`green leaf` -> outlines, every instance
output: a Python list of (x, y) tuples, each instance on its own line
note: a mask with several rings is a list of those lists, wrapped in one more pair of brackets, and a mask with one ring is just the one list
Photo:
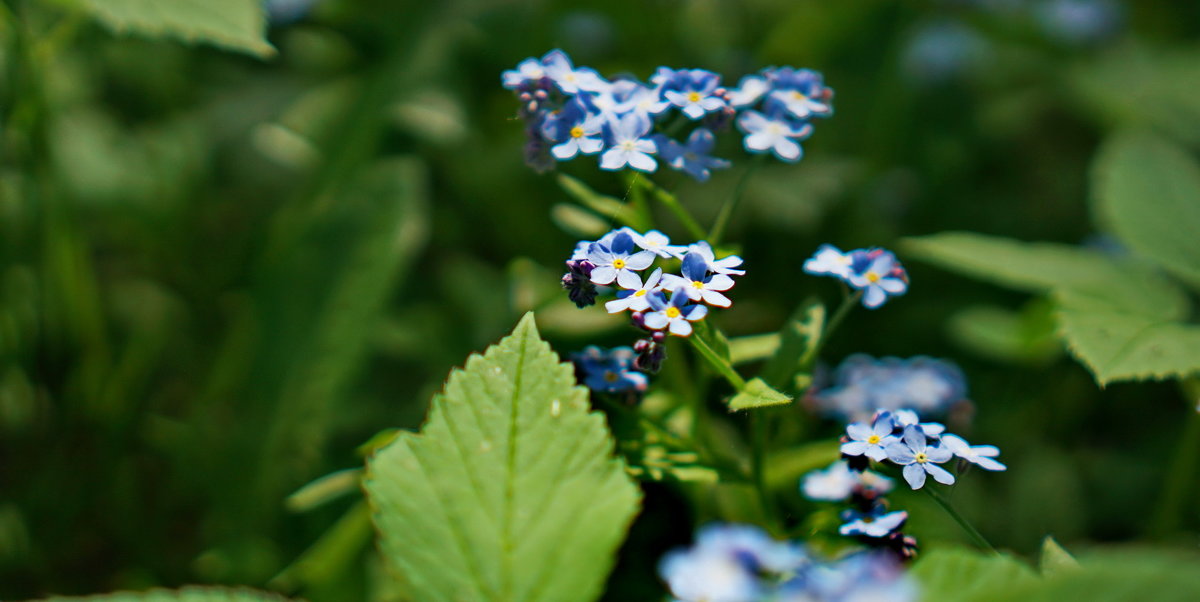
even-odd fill
[(639, 505), (640, 493), (613, 452), (613, 443), (601, 414), (589, 412), (587, 390), (576, 386), (573, 367), (561, 361), (539, 337), (531, 314), (527, 314), (509, 337), (468, 360), (465, 369), (452, 371), (443, 393), (434, 398), (429, 417), (419, 434), (405, 433), (369, 461), (366, 488), (381, 541), (381, 550), (391, 565), (409, 583), (414, 599), (436, 601), (590, 600), (598, 597), (618, 546)]
[(341, 470), (325, 475), (307, 484), (287, 497), (284, 504), (291, 512), (307, 512), (348, 494), (359, 490), (363, 469), (359, 468)]
[(763, 369), (762, 378), (772, 386), (780, 388), (790, 385), (794, 380), (795, 373), (809, 366), (812, 354), (815, 350), (825, 324), (826, 314), (824, 306), (813, 298), (801, 305), (791, 317), (780, 332), (780, 345), (775, 354)]
[(924, 237), (903, 239), (902, 246), (909, 256), (931, 262), (944, 268), (1010, 288), (1038, 293), (1059, 289), (1082, 291), (1109, 298), (1115, 305), (1149, 313), (1155, 313), (1169, 319), (1177, 319), (1186, 315), (1188, 302), (1182, 291), (1147, 267), (1074, 246), (1054, 243), (1031, 243), (967, 232), (947, 232)]
[(1037, 298), (1020, 311), (1015, 312), (1002, 307), (987, 305), (968, 306), (952, 315), (947, 325), (948, 331), (958, 344), (984, 356), (1003, 361), (1030, 363), (1044, 363), (1061, 355), (1064, 349), (1057, 339), (1056, 309), (1053, 303), (1043, 298)]
[(1200, 599), (1200, 559), (1195, 555), (1164, 550), (1115, 548), (1091, 553), (1080, 558), (1078, 569), (1054, 572), (1044, 579), (998, 590), (991, 599), (1000, 602), (1059, 602), (1067, 600), (1086, 600), (1090, 602), (1123, 602), (1131, 600), (1152, 600), (1156, 602), (1191, 602)]
[(276, 51), (263, 35), (267, 26), (261, 0), (108, 0), (82, 0), (81, 5), (97, 20), (118, 34), (132, 33), (153, 38), (168, 37), (194, 43), (207, 43), (229, 50), (242, 52), (263, 58), (273, 56)]
[(1093, 174), (1093, 209), (1099, 221), (1109, 228), (1133, 251), (1155, 261), (1182, 278), (1194, 284), (1200, 284), (1200, 248), (1197, 244), (1197, 234), (1200, 230), (1200, 166), (1187, 151), (1163, 138), (1146, 132), (1129, 131), (1114, 136), (1107, 141), (1096, 159)]
[(1058, 316), (1061, 334), (1066, 340), (1069, 351), (1091, 370), (1100, 385), (1122, 380), (1162, 379), (1187, 376), (1200, 372), (1200, 327), (1164, 319), (1160, 316), (1113, 305), (1109, 300), (1070, 291), (1061, 291), (1056, 296), (1060, 304)]
[(270, 593), (241, 588), (229, 588), (191, 586), (176, 590), (155, 589), (144, 592), (120, 592), (92, 596), (47, 598), (44, 602), (89, 601), (96, 602), (286, 602), (286, 598)]
[(729, 400), (729, 407), (732, 411), (786, 404), (791, 402), (793, 398), (774, 389), (760, 378), (754, 378), (746, 383), (745, 388)]
[(1009, 589), (1038, 583), (1039, 579), (1032, 569), (1010, 556), (1001, 554), (984, 555), (972, 550), (954, 548), (934, 549), (917, 560), (911, 572), (921, 585), (922, 600), (953, 600), (957, 602), (992, 602), (998, 593)]
[[(1152, 48), (1132, 41), (1115, 46), (1078, 65), (1069, 81), (1085, 107), (1111, 127), (1153, 127), (1160, 131), (1190, 142), (1200, 142), (1200, 95), (1196, 95), (1194, 82), (1200, 81), (1200, 48), (1196, 44), (1163, 46)], [(1113, 82), (1120, 82), (1121, 93), (1113, 94)]]
[(1043, 576), (1053, 576), (1079, 569), (1079, 564), (1072, 555), (1068, 552), (1051, 536), (1046, 536), (1043, 542), (1039, 563), (1039, 569)]
[(369, 508), (365, 501), (361, 500), (354, 505), (294, 562), (274, 577), (268, 585), (273, 588), (293, 591), (302, 586), (313, 588), (336, 582), (339, 577), (351, 571), (365, 549), (370, 547), (373, 535)]

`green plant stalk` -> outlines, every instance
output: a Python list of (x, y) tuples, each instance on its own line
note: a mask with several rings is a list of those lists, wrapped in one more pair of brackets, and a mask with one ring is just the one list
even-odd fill
[(967, 520), (953, 508), (949, 501), (944, 498), (931, 487), (926, 487), (922, 490), (927, 494), (948, 514), (963, 528), (975, 543), (979, 547), (992, 553), (998, 553), (994, 546)]
[(761, 154), (750, 164), (742, 174), (730, 196), (721, 208), (708, 237), (708, 243), (715, 248), (719, 243), (735, 210), (740, 203), (749, 180), (752, 175), (764, 162), (766, 155)]
[[(851, 294), (847, 294), (844, 298), (841, 304), (822, 330), (812, 350), (807, 353), (807, 360), (805, 363), (811, 365), (818, 357), (825, 344), (832, 334), (840, 325), (853, 308), (857, 305), (863, 294), (861, 290)], [(806, 365), (805, 368), (810, 367)]]
[(746, 381), (725, 361), (716, 352), (697, 336), (689, 336), (688, 340), (704, 359), (724, 378), (739, 392), (743, 391), (746, 386)]
[(690, 236), (698, 240), (702, 240), (706, 238), (706, 233), (695, 218), (686, 210), (674, 195), (651, 182), (647, 179), (646, 181), (653, 187), (651, 191), (654, 196), (675, 216), (688, 232)]
[(1158, 538), (1167, 537), (1178, 531), (1180, 518), (1184, 511), (1191, 488), (1195, 486), (1197, 468), (1200, 458), (1200, 413), (1194, 407), (1188, 407), (1189, 416), (1175, 454), (1167, 473), (1167, 477), (1157, 512), (1151, 527), (1151, 534)]
[(759, 498), (768, 531), (776, 534), (780, 534), (780, 527), (777, 516), (775, 505), (770, 495), (765, 476), (765, 465), (767, 441), (767, 419), (762, 409), (750, 412), (750, 417), (752, 461), (751, 470), (753, 482)]

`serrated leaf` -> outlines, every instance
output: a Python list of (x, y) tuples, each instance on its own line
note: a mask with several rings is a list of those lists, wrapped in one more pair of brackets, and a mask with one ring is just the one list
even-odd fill
[(793, 398), (774, 389), (760, 378), (754, 378), (746, 383), (745, 388), (729, 400), (729, 408), (733, 411), (765, 407), (790, 403)]
[(1051, 536), (1046, 536), (1043, 542), (1039, 562), (1039, 569), (1043, 576), (1053, 576), (1065, 572), (1069, 572), (1081, 568), (1077, 560), (1068, 552)]
[(1128, 131), (1114, 136), (1107, 141), (1095, 160), (1092, 188), (1092, 207), (1099, 220), (1135, 252), (1157, 262), (1170, 271), (1194, 284), (1200, 284), (1200, 248), (1195, 241), (1200, 228), (1200, 164), (1185, 150), (1165, 139), (1147, 132)]
[(1115, 306), (1107, 300), (1069, 291), (1061, 291), (1055, 295), (1061, 305), (1058, 314), (1060, 332), (1067, 343), (1069, 351), (1091, 370), (1100, 384), (1123, 380), (1159, 379), (1188, 376), (1200, 372), (1200, 326), (1177, 322)]
[(196, 586), (175, 590), (157, 589), (144, 592), (119, 592), (98, 595), (77, 597), (59, 597), (47, 598), (43, 602), (87, 601), (92, 602), (286, 602), (287, 598), (275, 594), (242, 588), (200, 587)]
[(370, 460), (365, 485), (381, 540), (381, 549), (393, 568), (405, 578), (415, 599), (437, 601), (589, 600), (598, 597), (618, 546), (639, 505), (640, 493), (613, 452), (613, 443), (601, 414), (589, 412), (587, 391), (576, 385), (573, 367), (561, 361), (538, 336), (532, 314), (527, 314), (509, 337), (468, 360), (465, 369), (452, 372), (443, 393), (435, 397), (428, 419), (419, 434), (405, 433)]
[(951, 548), (947, 549), (936, 549), (919, 558), (914, 565), (911, 573), (920, 583), (923, 600), (953, 600), (957, 602), (991, 602), (998, 593), (1010, 588), (1022, 587), (1037, 583), (1039, 579), (1032, 569), (1010, 556), (999, 554), (984, 555), (972, 550)]
[(153, 38), (168, 37), (194, 43), (207, 43), (229, 50), (242, 52), (263, 58), (273, 56), (276, 50), (264, 37), (266, 26), (265, 14), (260, 0), (107, 0), (82, 0), (81, 5), (97, 20), (118, 34), (131, 33)]

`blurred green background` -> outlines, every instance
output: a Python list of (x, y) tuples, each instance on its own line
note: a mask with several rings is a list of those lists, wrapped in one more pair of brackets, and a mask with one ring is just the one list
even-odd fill
[[(556, 286), (575, 240), (560, 187), (523, 166), (516, 98), (500, 87), (500, 71), (557, 47), (604, 74), (648, 77), (658, 65), (713, 69), (728, 83), (768, 65), (820, 69), (835, 92), (836, 116), (819, 124), (800, 165), (770, 164), (755, 175), (729, 236), (750, 269), (718, 323), (732, 336), (774, 330), (809, 294), (835, 299), (833, 283), (801, 275), (799, 264), (820, 245), (891, 246), (902, 236), (966, 229), (1022, 239), (1105, 245), (1088, 214), (1088, 169), (1098, 143), (1112, 130), (1131, 125), (1156, 127), (1195, 149), (1200, 142), (1200, 3), (1008, 0), (834, 3), (802, 0), (539, 2), (275, 2), (269, 38), (279, 54), (264, 61), (212, 47), (113, 34), (61, 2), (5, 0), (0, 142), (0, 599), (202, 582), (266, 585), (319, 600), (387, 599), (355, 491), (304, 512), (290, 511), (284, 499), (302, 485), (332, 471), (362, 466), (358, 447), (388, 427), (416, 428), (449, 369), (511, 329), (522, 312), (536, 308), (543, 333), (562, 355), (591, 344), (627, 344), (632, 338), (622, 319), (573, 309)], [(1102, 390), (1054, 339), (1050, 309), (1040, 302), (910, 261), (911, 292), (879, 311), (854, 313), (825, 353), (832, 362), (851, 353), (952, 357), (967, 373), (977, 417), (968, 438), (1000, 445), (1010, 471), (964, 481), (955, 501), (997, 545), (1028, 554), (1048, 532), (1070, 548), (1096, 542), (1158, 541), (1195, 547), (1200, 526), (1194, 469), (1182, 484), (1167, 478), (1192, 405), (1174, 384), (1117, 384)], [(664, 550), (689, 539), (693, 526), (677, 488), (653, 484), (613, 579), (612, 600), (655, 595), (654, 564)], [(748, 163), (736, 135), (725, 135), (718, 148), (735, 166), (701, 186), (674, 172), (655, 176), (707, 223)], [(930, 541), (959, 539), (956, 528), (923, 498), (895, 496), (911, 512), (913, 533)], [(622, 197), (626, 181), (582, 159), (559, 167), (607, 194)], [(292, 564), (335, 524), (308, 564)], [(659, 221), (672, 236), (685, 234), (665, 213)]]

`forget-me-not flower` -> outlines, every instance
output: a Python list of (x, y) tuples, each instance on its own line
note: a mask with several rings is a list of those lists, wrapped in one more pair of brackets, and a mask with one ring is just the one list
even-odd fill
[(715, 138), (712, 132), (705, 128), (697, 128), (689, 136), (685, 144), (681, 144), (663, 135), (659, 135), (655, 137), (660, 156), (673, 168), (684, 172), (701, 182), (707, 181), (711, 174), (711, 169), (722, 169), (730, 167), (730, 162), (710, 155), (715, 143)]
[(544, 74), (565, 94), (574, 95), (582, 91), (594, 92), (603, 90), (608, 83), (594, 70), (589, 68), (575, 68), (570, 59), (563, 51), (555, 49), (546, 54), (542, 59)]
[(778, 114), (765, 115), (757, 111), (749, 110), (742, 113), (737, 120), (738, 128), (747, 134), (744, 140), (744, 146), (750, 153), (764, 153), (769, 151), (782, 160), (789, 162), (796, 162), (802, 157), (802, 148), (796, 141), (806, 139), (813, 131), (810, 124), (795, 124), (782, 115)]
[(825, 469), (812, 471), (806, 474), (801, 483), (801, 492), (810, 499), (820, 501), (844, 501), (857, 491), (872, 498), (886, 493), (893, 488), (892, 479), (869, 470), (859, 471), (851, 470), (846, 460), (838, 460)]
[(805, 261), (802, 267), (804, 272), (814, 275), (831, 275), (845, 280), (849, 275), (852, 262), (850, 254), (841, 252), (837, 247), (829, 244), (822, 244), (813, 256)]
[(538, 85), (542, 79), (546, 77), (544, 66), (540, 60), (533, 58), (527, 58), (519, 63), (515, 70), (507, 70), (502, 73), (503, 87), (507, 89), (517, 90), (517, 89), (530, 87)]
[(699, 120), (707, 113), (724, 109), (726, 105), (724, 100), (714, 94), (720, 84), (720, 77), (715, 73), (701, 69), (675, 71), (666, 81), (662, 93), (663, 97), (673, 105), (680, 108), (683, 114), (693, 120)]
[(549, 115), (542, 126), (543, 136), (557, 144), (550, 149), (553, 156), (559, 160), (569, 160), (581, 152), (585, 154), (594, 154), (600, 152), (603, 147), (602, 132), (604, 121), (600, 115), (589, 113), (580, 101), (571, 101), (559, 112)]
[(609, 142), (609, 148), (601, 156), (600, 168), (607, 170), (619, 170), (627, 165), (634, 169), (646, 172), (654, 172), (658, 165), (651, 155), (658, 151), (654, 141), (646, 137), (651, 128), (651, 121), (646, 115), (634, 112), (625, 115), (616, 121), (610, 120), (607, 126)]
[(647, 376), (633, 369), (634, 351), (628, 347), (618, 347), (606, 351), (599, 347), (590, 346), (580, 353), (574, 354), (572, 358), (582, 376), (583, 384), (594, 391), (614, 393), (633, 391), (644, 391), (648, 384)]
[(846, 280), (851, 286), (865, 291), (863, 298), (863, 306), (873, 309), (880, 307), (889, 296), (896, 296), (904, 294), (908, 287), (907, 275), (892, 252), (876, 249), (868, 252), (866, 265), (860, 268), (855, 264)]
[(948, 434), (941, 437), (941, 444), (954, 455), (966, 460), (990, 471), (1005, 471), (1007, 466), (993, 459), (1001, 453), (997, 447), (989, 445), (972, 446), (959, 436)]
[(587, 260), (595, 266), (591, 272), (591, 281), (596, 284), (606, 285), (616, 281), (622, 288), (631, 289), (641, 288), (641, 280), (635, 272), (648, 268), (654, 260), (654, 253), (647, 251), (634, 252), (635, 246), (632, 238), (627, 232), (619, 231), (608, 244), (599, 241), (589, 246)]
[(733, 279), (723, 274), (708, 275), (708, 265), (705, 258), (698, 254), (690, 253), (684, 257), (681, 269), (683, 276), (668, 274), (663, 277), (663, 288), (670, 290), (681, 290), (693, 301), (702, 301), (710, 305), (720, 307), (727, 307), (731, 306), (731, 300), (720, 292), (730, 289), (734, 284)]
[(918, 414), (914, 410), (908, 409), (903, 409), (892, 412), (895, 424), (898, 428), (903, 429), (908, 426), (918, 426), (927, 437), (939, 437), (945, 430), (945, 426), (939, 423), (933, 422), (922, 423)]
[(686, 337), (692, 333), (693, 328), (690, 322), (697, 321), (704, 318), (707, 314), (707, 307), (699, 304), (688, 305), (689, 296), (680, 289), (676, 289), (668, 302), (662, 291), (647, 295), (651, 311), (644, 313), (643, 324), (651, 330), (661, 330), (666, 329), (673, 335)]
[(618, 292), (618, 299), (608, 301), (604, 306), (609, 313), (618, 313), (626, 310), (637, 311), (643, 311), (649, 309), (649, 296), (661, 289), (660, 282), (663, 276), (662, 268), (658, 268), (642, 283), (639, 277), (639, 287)]
[(876, 461), (882, 461), (888, 457), (887, 447), (899, 440), (892, 433), (894, 425), (890, 412), (880, 412), (870, 426), (864, 423), (852, 423), (847, 426), (847, 435), (851, 440), (842, 444), (840, 449), (841, 453), (847, 456), (859, 456), (864, 455)]
[(863, 536), (875, 538), (882, 538), (896, 531), (904, 524), (908, 517), (908, 513), (904, 511), (897, 511), (885, 514), (849, 512), (846, 520), (848, 521), (839, 527), (839, 534), (849, 536)]
[(772, 90), (768, 96), (768, 103), (776, 103), (796, 119), (807, 119), (813, 116), (827, 116), (832, 114), (832, 107), (828, 102), (833, 92), (825, 87), (820, 73), (807, 69), (794, 69), (790, 67), (782, 67), (766, 71), (766, 76), (772, 85)]
[(913, 490), (920, 489), (925, 483), (927, 474), (939, 482), (948, 485), (955, 483), (954, 475), (937, 465), (946, 462), (953, 458), (953, 453), (945, 447), (928, 445), (926, 436), (917, 426), (907, 426), (904, 431), (902, 439), (887, 446), (887, 456), (890, 461), (903, 466), (902, 474)]
[(718, 274), (731, 275), (745, 275), (745, 270), (734, 269), (742, 266), (743, 260), (738, 256), (728, 256), (720, 259), (716, 259), (712, 248), (707, 241), (700, 241), (689, 246), (688, 249), (688, 254), (699, 254), (706, 262), (708, 271)]
[(683, 602), (756, 602), (770, 594), (771, 586), (762, 578), (763, 574), (783, 575), (793, 573), (810, 562), (802, 549), (787, 543), (774, 541), (761, 530), (750, 525), (708, 525), (699, 532), (694, 546), (686, 550), (675, 550), (664, 556), (659, 566), (659, 572), (675, 598)]
[(766, 94), (772, 88), (765, 77), (757, 75), (748, 75), (741, 79), (737, 88), (729, 90), (728, 96), (730, 105), (736, 108), (742, 108), (750, 106), (754, 104)]
[(681, 245), (671, 245), (668, 236), (657, 230), (651, 230), (642, 235), (631, 230), (630, 233), (636, 245), (645, 250), (650, 251), (663, 258), (682, 258), (687, 251), (687, 246)]

